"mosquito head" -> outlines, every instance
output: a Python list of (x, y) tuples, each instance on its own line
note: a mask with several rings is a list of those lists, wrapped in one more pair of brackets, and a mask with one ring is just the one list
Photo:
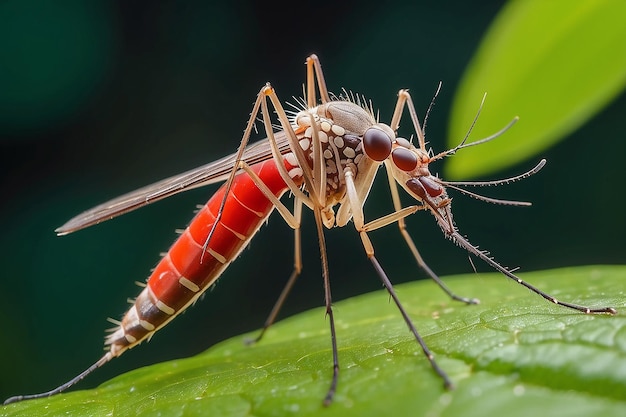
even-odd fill
[[(451, 200), (448, 196), (444, 185), (434, 176), (430, 172), (428, 166), (432, 159), (430, 155), (424, 150), (416, 147), (406, 139), (399, 137), (393, 141), (388, 157), (384, 161), (386, 167), (397, 183), (401, 185), (409, 195), (429, 209), (444, 232), (449, 235), (455, 230), (452, 220), (452, 215), (450, 206)], [(364, 148), (367, 153), (366, 140), (364, 136)]]
[(415, 146), (405, 138), (397, 137), (389, 126), (381, 123), (372, 126), (364, 132), (362, 139), (363, 151), (368, 158), (379, 163), (384, 163), (387, 170), (395, 180), (399, 184), (416, 200), (421, 203), (433, 213), (444, 232), (450, 235), (454, 230), (450, 208), (450, 200), (447, 195), (444, 185), (437, 181), (436, 177), (432, 176), (428, 166), (432, 159), (428, 152)]
[[(365, 153), (373, 159), (380, 161), (384, 161), (388, 169), (390, 169), (394, 177), (398, 183), (406, 185), (409, 180), (431, 176), (428, 166), (431, 161), (431, 157), (425, 150), (415, 147), (411, 142), (404, 138), (391, 136), (393, 139), (389, 138), (387, 143), (375, 129), (384, 130), (376, 126), (367, 131), (364, 135), (363, 140), (363, 145)], [(389, 150), (384, 153), (380, 150), (384, 148)], [(372, 156), (374, 154), (381, 154), (378, 157)], [(385, 125), (381, 125), (387, 128), (391, 132), (390, 128)]]

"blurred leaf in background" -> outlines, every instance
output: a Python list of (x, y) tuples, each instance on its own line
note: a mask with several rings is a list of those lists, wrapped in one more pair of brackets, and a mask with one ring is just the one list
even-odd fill
[[(449, 158), (445, 168), (447, 178), (468, 178), (489, 174), (535, 156), (585, 123), (623, 91), (626, 81), (626, 2), (618, 0), (511, 0), (501, 11), (485, 35), (479, 48), (468, 67), (455, 96), (449, 126), (448, 147), (455, 147), (464, 136), (478, 110), (479, 98), (486, 92), (487, 96), (484, 108), (472, 133), (472, 138), (476, 139), (489, 136), (502, 128), (515, 116), (520, 116), (520, 121), (502, 137), (489, 143), (464, 150), (462, 157)], [(621, 138), (592, 137), (588, 139), (591, 148), (610, 149), (610, 142)]]

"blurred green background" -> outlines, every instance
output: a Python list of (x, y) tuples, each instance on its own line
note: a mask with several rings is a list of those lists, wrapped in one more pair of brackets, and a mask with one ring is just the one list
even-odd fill
[[(428, 138), (435, 151), (443, 150), (452, 98), (459, 81), (486, 28), (502, 6), (503, 1), (455, 2), (301, 2), (289, 8), (258, 2), (179, 2), (66, 1), (62, 7), (39, 1), (0, 3), (0, 178), (3, 195), (0, 212), (4, 225), (0, 240), (3, 270), (0, 279), (0, 397), (48, 390), (80, 372), (100, 356), (106, 317), (119, 318), (128, 306), (124, 301), (140, 292), (133, 281), (143, 281), (175, 237), (173, 230), (187, 225), (195, 205), (203, 203), (215, 188), (194, 190), (73, 235), (57, 239), (52, 231), (71, 217), (109, 198), (234, 152), (259, 87), (270, 80), (284, 102), (302, 93), (305, 56), (314, 52), (320, 56), (330, 90), (351, 89), (372, 99), (383, 121), (389, 121), (399, 88), (410, 88), (420, 115), (424, 114), (440, 79), (444, 85), (428, 124)], [(626, 100), (624, 94), (563, 142), (542, 154), (549, 162), (541, 174), (523, 182), (486, 191), (493, 197), (534, 201), (531, 209), (493, 206), (454, 194), (454, 212), (459, 228), (474, 243), (490, 251), (504, 265), (522, 267), (522, 271), (584, 264), (625, 263), (626, 223), (623, 216), (626, 151), (623, 130)], [(275, 215), (212, 292), (146, 344), (123, 355), (79, 385), (90, 387), (112, 376), (148, 363), (192, 355), (223, 339), (260, 326), (292, 269), (292, 231)], [(333, 294), (336, 300), (381, 287), (352, 227), (327, 231)], [(430, 216), (419, 212), (407, 224), (429, 266), (442, 275), (472, 271), (467, 255), (444, 238)], [(305, 271), (282, 316), (324, 304), (313, 218), (306, 214), (303, 226)], [(395, 283), (423, 278), (395, 227), (371, 234), (379, 259)], [(388, 213), (392, 208), (382, 175), (365, 206), (367, 218)], [(500, 178), (521, 172), (536, 164), (538, 157), (492, 176)], [(465, 296), (480, 296), (480, 278), (475, 278), (476, 291)], [(445, 161), (431, 168), (441, 173)], [(496, 111), (487, 101), (484, 112)], [(478, 271), (489, 270), (476, 260)], [(513, 285), (510, 291), (526, 291)]]

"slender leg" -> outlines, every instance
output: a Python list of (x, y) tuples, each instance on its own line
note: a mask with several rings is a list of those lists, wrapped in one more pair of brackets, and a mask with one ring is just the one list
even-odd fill
[[(401, 234), (420, 268), (425, 271), (428, 275), (451, 299), (468, 304), (478, 304), (480, 303), (479, 299), (460, 296), (454, 293), (441, 279), (426, 263), (421, 256), (413, 240), (407, 230), (404, 218), (398, 220), (398, 226)], [(396, 183), (391, 173), (391, 169), (387, 169), (389, 184), (390, 189), (394, 206), (397, 211), (401, 209), (401, 204)]]
[(300, 229), (300, 220), (296, 218), (295, 214), (291, 214), (289, 210), (272, 192), (267, 186), (250, 167), (245, 161), (241, 161), (238, 166), (246, 172), (255, 184), (268, 200), (270, 200), (274, 206), (289, 226), (294, 229)]
[(435, 274), (429, 266), (425, 263), (407, 230), (404, 219), (398, 221), (399, 229), (405, 241), (412, 253), (417, 263), (429, 276), (451, 299), (468, 304), (479, 304), (480, 300), (476, 298), (463, 297), (456, 294), (443, 282), (439, 276)]
[(62, 392), (79, 382), (94, 371), (102, 366), (113, 358), (113, 355), (109, 352), (108, 352), (96, 362), (84, 371), (69, 381), (50, 391), (42, 393), (29, 395), (23, 395), (11, 397), (4, 401), (4, 405), (30, 399), (34, 399), (48, 397)]
[[(480, 301), (476, 298), (470, 298), (457, 295), (436, 275), (423, 259), (407, 230), (404, 218), (400, 218), (398, 222), (399, 229), (402, 236), (413, 255), (417, 263), (427, 274), (451, 299), (468, 304), (478, 304)], [(416, 132), (420, 149), (426, 151), (425, 136), (421, 126), (409, 92), (405, 90), (400, 90), (398, 94), (398, 98), (390, 126), (395, 131), (398, 129), (403, 111), (407, 108)], [(387, 173), (390, 189), (395, 210), (399, 211), (402, 207), (395, 179), (393, 178), (392, 171), (386, 161), (385, 165)]]
[(353, 174), (351, 170), (347, 169), (345, 173), (346, 186), (355, 226), (360, 235), (366, 253), (380, 279), (395, 303), (409, 329), (420, 346), (424, 354), (430, 363), (433, 370), (442, 378), (445, 388), (451, 389), (453, 385), (447, 374), (440, 368), (435, 359), (434, 356), (417, 330), (408, 314), (402, 305), (394, 290), (391, 282), (376, 258), (374, 252), (373, 246), (367, 234), (370, 229), (368, 226), (374, 224), (378, 227), (382, 227), (386, 224), (401, 220), (407, 215), (412, 213), (404, 209), (395, 212), (405, 214), (401, 217), (395, 216), (386, 216), (388, 219), (381, 222), (374, 221), (364, 225), (362, 206), (358, 200), (358, 195), (354, 183)]
[[(282, 178), (289, 187), (291, 192), (297, 197), (308, 202), (308, 197), (302, 192), (297, 184), (291, 179), (286, 170), (274, 135), (267, 105), (267, 98), (269, 94), (275, 95), (274, 90), (268, 84), (261, 88), (254, 105), (235, 158), (235, 162), (226, 182), (226, 190), (219, 209), (214, 223), (204, 244), (203, 256), (204, 255), (217, 226), (220, 222), (226, 202), (227, 197), (229, 194), (236, 174), (242, 167), (244, 152), (249, 140), (260, 109), (262, 114), (266, 132), (271, 145), (273, 158), (277, 161), (276, 165)], [(293, 143), (297, 144), (297, 139), (289, 123), (282, 126), (292, 139), (290, 145), (293, 151)], [(280, 110), (284, 113), (281, 106)], [(299, 161), (305, 160), (298, 158)]]
[[(259, 93), (270, 99), (282, 128), (287, 134), (291, 151), (295, 154), (302, 170), (305, 186), (309, 194), (307, 198), (299, 189), (291, 188), (294, 195), (300, 198), (309, 208), (313, 209), (312, 201), (324, 206), (325, 196), (321, 190), (325, 190), (326, 179), (324, 171), (325, 167), (321, 153), (320, 142), (317, 138), (316, 124), (313, 124), (314, 132), (314, 152), (318, 154), (314, 161), (313, 170), (309, 165), (285, 111), (273, 88), (268, 84)], [(313, 54), (306, 59), (307, 73), (306, 99), (308, 108), (317, 106), (315, 90), (316, 79), (321, 98), (323, 103), (330, 101), (330, 97), (327, 88), (321, 65), (317, 56)], [(275, 158), (280, 153), (274, 135), (267, 105), (263, 99), (260, 104), (266, 131)], [(287, 176), (286, 172), (281, 172), (281, 176)], [(254, 108), (258, 110), (257, 104)]]
[(319, 90), (322, 103), (326, 103), (330, 101), (330, 97), (327, 89), (325, 80), (319, 59), (314, 53), (308, 57), (306, 62), (307, 66), (307, 104), (310, 108), (316, 106), (315, 85), (314, 78), (317, 77)]
[[(259, 95), (269, 99), (272, 104), (283, 129), (287, 134), (291, 151), (296, 157), (303, 172), (303, 181), (309, 196), (304, 195), (291, 179), (285, 169), (283, 164), (277, 164), (281, 175), (290, 188), (296, 199), (305, 204), (312, 209), (315, 217), (322, 267), (325, 296), (326, 313), (329, 319), (333, 362), (333, 369), (331, 383), (324, 400), (324, 405), (331, 404), (337, 388), (339, 369), (337, 342), (332, 302), (325, 238), (323, 231), (323, 223), (321, 211), (324, 207), (325, 197), (320, 191), (325, 189), (325, 183), (324, 166), (314, 165), (313, 170), (308, 164), (295, 132), (273, 88), (268, 83), (261, 91)], [(315, 76), (317, 76), (319, 90), (323, 103), (330, 100), (319, 61), (316, 56), (312, 54), (307, 61), (307, 105), (311, 107), (315, 106)], [(300, 257), (300, 240), (299, 229), (296, 228), (295, 237), (296, 245), (295, 268), (266, 322), (267, 327), (273, 322), (284, 301), (296, 280), (301, 270)], [(258, 99), (259, 104), (255, 106), (256, 111), (260, 107), (265, 128), (274, 158), (279, 160), (280, 154), (272, 128), (269, 110), (265, 99)], [(317, 133), (314, 126), (314, 145), (320, 140), (315, 140)], [(323, 158), (317, 157), (317, 164), (323, 163)], [(298, 209), (295, 218), (299, 220)], [(319, 149), (313, 151), (320, 153)]]
[[(333, 361), (333, 369), (331, 383), (323, 402), (326, 406), (331, 404), (337, 388), (339, 369), (337, 342), (332, 302), (325, 238), (323, 230), (323, 223), (321, 211), (325, 204), (325, 197), (324, 193), (326, 180), (324, 171), (323, 158), (314, 158), (314, 166), (312, 170), (308, 164), (287, 116), (273, 89), (268, 85), (264, 92), (272, 103), (282, 127), (289, 134), (290, 147), (300, 164), (303, 171), (303, 178), (305, 186), (310, 196), (301, 200), (313, 210), (315, 219), (321, 258), (325, 297), (326, 313), (329, 320)], [(307, 59), (307, 105), (312, 108), (316, 105), (315, 85), (316, 76), (322, 102), (328, 102), (330, 99), (319, 60), (314, 54)], [(271, 125), (264, 116), (269, 115), (266, 107), (262, 107), (266, 130), (274, 153), (278, 151), (271, 130)], [(317, 132), (313, 123), (314, 133), (314, 152), (321, 153), (319, 140), (316, 140)], [(285, 297), (293, 283), (291, 278), (283, 291)], [(294, 269), (293, 282), (297, 276), (296, 269)], [(277, 304), (281, 303), (282, 293)], [(261, 106), (267, 106), (264, 101)]]
[(391, 128), (394, 132), (398, 129), (400, 122), (405, 106), (408, 110), (418, 138), (418, 147), (426, 152), (425, 136), (421, 126), (414, 106), (410, 95), (407, 90), (402, 89), (398, 93), (398, 97), (390, 125)]
[(332, 309), (332, 301), (328, 263), (322, 217), (320, 208), (317, 208), (314, 212), (320, 252), (325, 296), (326, 314), (329, 320), (333, 362), (333, 369), (331, 383), (323, 402), (326, 407), (332, 403), (337, 387), (339, 372), (339, 366), (337, 342), (333, 310)]
[(481, 259), (495, 269), (514, 281), (551, 302), (586, 314), (608, 314), (613, 315), (617, 313), (616, 309), (611, 307), (605, 307), (595, 308), (561, 301), (526, 282), (521, 279), (490, 257), (487, 252), (479, 250), (460, 234), (456, 231), (450, 234), (450, 238), (459, 246)]
[[(294, 269), (282, 292), (265, 322), (260, 334), (254, 339), (245, 341), (249, 344), (259, 341), (263, 336), (265, 332), (274, 322), (284, 302), (300, 274), (302, 267), (301, 261), (300, 226), (302, 203), (306, 203), (309, 207), (313, 207), (313, 201), (303, 193), (287, 172), (282, 161), (282, 157), (273, 130), (269, 110), (267, 103), (268, 98), (273, 105), (283, 128), (290, 138), (290, 147), (303, 169), (305, 182), (312, 187), (314, 183), (313, 176), (299, 144), (295, 133), (290, 125), (286, 114), (279, 101), (273, 88), (268, 84), (261, 89), (256, 101), (237, 155), (235, 165), (227, 182), (229, 187), (237, 171), (243, 169), (253, 180), (257, 186), (274, 205), (285, 220), (294, 230), (295, 249), (294, 262)], [(252, 128), (260, 109), (274, 159), (278, 161), (277, 166), (282, 178), (289, 186), (291, 191), (294, 195), (296, 203), (295, 216), (291, 215), (288, 209), (273, 194), (241, 158), (245, 147), (249, 139)], [(314, 86), (313, 69), (313, 60), (308, 60), (311, 75), (307, 79), (307, 84)], [(218, 213), (216, 225), (222, 214), (224, 201)], [(323, 82), (320, 86), (321, 91), (326, 91)], [(210, 233), (205, 245), (208, 245), (211, 235)]]
[[(303, 150), (300, 145), (296, 134), (291, 126), (287, 115), (273, 88), (268, 84), (263, 91), (272, 103), (281, 125), (288, 135), (290, 149), (298, 161), (303, 172), (303, 180), (309, 196), (305, 196), (300, 190), (294, 191), (295, 196), (303, 199), (303, 201), (309, 208), (313, 209), (313, 206), (323, 206), (325, 203), (325, 195), (318, 192), (325, 183), (325, 178), (319, 177), (319, 172), (322, 172), (324, 168), (319, 166), (322, 162), (323, 158), (319, 157), (314, 163), (313, 170), (309, 165)], [(269, 141), (272, 146), (272, 152), (276, 154), (280, 153), (275, 139), (266, 103), (262, 101), (262, 111), (264, 118), (264, 122)], [(313, 139), (314, 151), (321, 154), (319, 140), (315, 140), (318, 133), (315, 129), (315, 123), (313, 123), (314, 141)]]
[[(268, 329), (275, 321), (284, 303), (291, 291), (302, 270), (301, 243), (301, 238), (300, 227), (294, 229), (294, 268), (287, 282), (264, 323), (263, 327), (256, 338), (246, 339), (245, 343), (249, 345), (260, 341)], [(299, 225), (301, 221), (302, 205), (300, 200), (296, 199), (295, 201), (294, 214)]]
[(454, 386), (447, 374), (439, 366), (435, 360), (434, 356), (417, 330), (400, 301), (395, 292), (392, 284), (390, 281), (374, 255), (368, 255), (368, 256), (381, 280), (403, 317), (409, 329), (420, 346), (424, 354), (430, 363), (433, 370), (443, 379), (445, 389), (452, 389)]
[[(328, 405), (332, 402), (337, 386), (339, 370), (338, 354), (328, 267), (326, 248), (321, 211), (324, 207), (325, 197), (319, 190), (324, 190), (325, 182), (324, 168), (316, 165), (311, 169), (288, 118), (273, 88), (268, 83), (260, 92), (264, 99), (258, 98), (255, 111), (260, 107), (265, 128), (273, 155), (276, 160), (280, 160), (280, 152), (274, 135), (266, 98), (272, 103), (280, 123), (288, 137), (290, 149), (298, 161), (303, 173), (303, 183), (310, 196), (305, 196), (291, 179), (285, 169), (283, 164), (277, 164), (281, 176), (289, 186), (294, 196), (313, 210), (316, 223), (322, 266), (325, 296), (326, 313), (329, 319), (333, 360), (333, 372), (330, 386), (324, 401), (324, 405)], [(315, 77), (317, 76), (319, 90), (323, 103), (330, 100), (319, 61), (316, 56), (312, 54), (307, 60), (307, 104), (310, 108), (315, 106)], [(296, 249), (296, 266), (287, 284), (268, 319), (267, 324), (273, 322), (277, 313), (299, 274), (300, 266), (298, 267), (299, 249)], [(296, 247), (299, 248), (299, 232), (296, 232)], [(323, 163), (323, 158), (317, 157), (317, 164)], [(321, 152), (314, 148), (314, 152)], [(314, 130), (314, 139), (317, 134)], [(242, 159), (238, 157), (238, 163)]]

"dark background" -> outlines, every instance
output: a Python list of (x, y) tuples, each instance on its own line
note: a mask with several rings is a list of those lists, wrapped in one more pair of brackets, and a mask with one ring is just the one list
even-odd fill
[[(445, 83), (429, 122), (429, 140), (437, 152), (443, 149), (449, 108), (456, 86), (484, 31), (502, 5), (502, 1), (458, 2), (299, 2), (287, 8), (262, 2), (130, 2), (121, 1), (65, 2), (63, 7), (36, 2), (7, 1), (0, 4), (0, 218), (2, 222), (0, 290), (0, 397), (50, 389), (78, 373), (100, 357), (105, 317), (119, 318), (127, 307), (125, 300), (139, 293), (134, 281), (143, 281), (174, 238), (173, 229), (186, 226), (196, 204), (203, 203), (216, 188), (195, 190), (62, 239), (55, 237), (53, 230), (76, 214), (117, 195), (234, 152), (259, 87), (270, 80), (284, 102), (301, 95), (306, 55), (315, 52), (320, 56), (330, 90), (350, 89), (370, 97), (388, 123), (399, 88), (410, 88), (422, 116), (440, 79)], [(623, 217), (625, 175), (623, 130), (626, 99), (623, 94), (599, 115), (559, 145), (540, 155), (550, 161), (541, 174), (523, 182), (489, 191), (496, 197), (534, 201), (532, 209), (491, 206), (456, 194), (453, 209), (461, 231), (507, 266), (521, 266), (524, 271), (575, 265), (624, 262), (626, 225)], [(207, 297), (145, 344), (115, 360), (79, 386), (85, 389), (121, 372), (158, 361), (192, 355), (225, 338), (260, 327), (292, 268), (292, 231), (275, 215)], [(351, 226), (327, 232), (334, 300), (377, 289), (381, 286), (363, 252), (358, 236)], [(430, 215), (419, 213), (408, 220), (410, 230), (429, 265), (441, 275), (473, 271), (465, 253), (443, 238)], [(305, 272), (283, 312), (287, 315), (324, 304), (312, 215), (306, 213), (303, 226)], [(395, 283), (423, 278), (395, 227), (371, 234), (381, 262)], [(366, 205), (366, 218), (388, 213), (392, 208), (383, 174)], [(539, 157), (497, 175), (510, 176), (532, 167)], [(476, 292), (465, 296), (481, 296), (480, 279), (476, 279)], [(475, 260), (479, 272), (490, 269)], [(432, 167), (432, 172), (441, 172), (443, 163)], [(510, 291), (525, 291), (512, 285)]]

